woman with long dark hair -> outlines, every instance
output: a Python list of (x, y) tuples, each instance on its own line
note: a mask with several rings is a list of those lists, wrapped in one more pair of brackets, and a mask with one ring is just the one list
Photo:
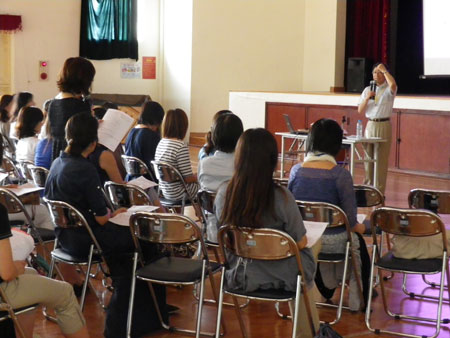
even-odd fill
[(35, 153), (37, 145), (39, 141), (37, 136), (39, 133), (43, 124), (44, 117), (43, 113), (40, 108), (34, 107), (25, 107), (20, 111), (17, 122), (16, 127), (16, 133), (19, 140), (16, 147), (16, 158), (18, 161), (23, 160), (34, 161)]
[(12, 113), (10, 121), (11, 124), (9, 137), (12, 138), (17, 138), (16, 130), (15, 126), (17, 122), (18, 116), (21, 109), (27, 107), (36, 105), (33, 98), (33, 94), (29, 92), (20, 92), (16, 94), (15, 94), (13, 98), (13, 102)]
[[(290, 235), (297, 243), (301, 256), (307, 287), (309, 294), (315, 271), (315, 263), (311, 249), (307, 248), (306, 230), (303, 223), (301, 215), (294, 198), (288, 190), (274, 183), (273, 174), (277, 164), (278, 152), (276, 141), (272, 134), (264, 128), (246, 130), (240, 138), (236, 147), (235, 160), (235, 172), (228, 184), (224, 184), (219, 188), (215, 201), (215, 208), (218, 225), (226, 225), (231, 224), (241, 227), (264, 228), (271, 228), (283, 231)], [(248, 291), (254, 291), (258, 289), (284, 289), (288, 291), (295, 291), (298, 270), (296, 261), (294, 257), (284, 260), (282, 264), (278, 262), (253, 260), (249, 261), (239, 260), (230, 254), (228, 259), (232, 268), (226, 272), (226, 280), (229, 288), (242, 288)], [(305, 304), (302, 297), (299, 318), (299, 333), (301, 337), (312, 337), (306, 314)], [(312, 295), (309, 297), (315, 329), (319, 328), (319, 321)]]

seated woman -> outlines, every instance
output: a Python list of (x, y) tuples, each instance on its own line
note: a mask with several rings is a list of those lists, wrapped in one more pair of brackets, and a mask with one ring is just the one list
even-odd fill
[(17, 122), (18, 116), (21, 109), (27, 107), (34, 106), (35, 104), (33, 97), (33, 94), (32, 94), (28, 92), (20, 92), (16, 94), (15, 94), (13, 98), (13, 106), (12, 110), (13, 110), (12, 116), (10, 122), (11, 122), (10, 126), (10, 132), (9, 137), (15, 139), (17, 139), (17, 131), (15, 127)]
[[(215, 148), (212, 139), (212, 133), (210, 130), (206, 135), (206, 142), (204, 146), (200, 149), (198, 156), (198, 160), (200, 161), (206, 157), (214, 155), (216, 149)], [(231, 114), (233, 113), (229, 110), (219, 110), (213, 117), (213, 125), (214, 125), (218, 117), (223, 114)]]
[(42, 112), (39, 108), (35, 107), (25, 107), (20, 111), (17, 122), (16, 127), (16, 133), (19, 140), (16, 146), (16, 161), (26, 160), (34, 162), (36, 149), (37, 145), (39, 141), (37, 136), (40, 132), (41, 128), (43, 124), (44, 116)]
[[(197, 181), (197, 176), (193, 174), (190, 160), (188, 147), (183, 141), (188, 128), (188, 119), (186, 113), (180, 109), (174, 109), (167, 112), (162, 123), (162, 138), (157, 147), (155, 155), (155, 160), (169, 163), (179, 171), (187, 184), (188, 192), (190, 196), (196, 195), (199, 187)], [(160, 188), (163, 195), (166, 199), (173, 200), (181, 200), (185, 194), (185, 190), (181, 182), (172, 183), (160, 182)]]
[(6, 148), (4, 149), (6, 154), (11, 158), (14, 158), (15, 150), (15, 143), (11, 141), (9, 137), (10, 133), (10, 121), (12, 112), (13, 104), (13, 96), (5, 94), (1, 96), (0, 103), (0, 133), (2, 134), (3, 138), (2, 142), (5, 143)]
[[(8, 218), (7, 212), (4, 206), (0, 204), (0, 287), (5, 293), (11, 305), (15, 308), (19, 308), (38, 303), (50, 308), (54, 308), (58, 320), (58, 324), (66, 337), (89, 337), (84, 318), (72, 289), (71, 285), (65, 282), (51, 279), (38, 275), (36, 271), (30, 268), (26, 268), (26, 261), (14, 261), (9, 238), (12, 236)], [(19, 316), (19, 320), (28, 337), (32, 337), (33, 321), (23, 322)]]
[[(243, 124), (239, 117), (233, 114), (222, 114), (217, 119), (213, 125), (211, 130), (213, 143), (216, 150), (213, 156), (206, 157), (198, 163), (198, 178), (201, 188), (205, 190), (216, 192), (221, 184), (231, 178), (234, 172), (234, 155), (237, 142), (243, 131)], [(217, 242), (217, 230), (215, 216), (210, 214), (207, 217), (207, 239), (213, 242)]]
[[(129, 156), (137, 157), (145, 163), (149, 169), (153, 172), (151, 161), (155, 159), (155, 155), (156, 149), (161, 138), (160, 135), (160, 127), (164, 117), (164, 110), (158, 102), (151, 101), (143, 103), (142, 111), (137, 124), (128, 134), (125, 145), (125, 154)], [(133, 178), (127, 176), (127, 181)]]
[[(346, 213), (352, 232), (352, 245), (356, 252), (357, 266), (361, 272), (361, 255), (368, 257), (367, 249), (365, 245), (361, 247), (358, 235), (364, 233), (365, 226), (356, 222), (356, 203), (352, 178), (349, 172), (336, 164), (335, 157), (341, 148), (343, 133), (341, 128), (334, 120), (326, 119), (320, 119), (314, 123), (310, 130), (306, 144), (307, 155), (302, 165), (298, 164), (291, 169), (288, 186), (296, 200), (327, 202), (340, 207)], [(345, 226), (326, 229), (322, 239), (322, 253), (344, 253), (347, 237)], [(320, 280), (318, 283), (319, 289), (326, 298), (331, 298), (332, 294), (325, 294), (323, 290), (336, 288), (338, 280), (335, 269), (328, 264), (320, 264), (320, 274), (326, 289), (320, 288)], [(363, 307), (365, 301), (360, 299), (356, 279), (352, 272), (350, 279), (350, 310), (357, 311)], [(368, 286), (368, 276), (363, 276), (363, 286)]]
[(50, 133), (50, 127), (48, 117), (48, 113), (49, 107), (53, 100), (49, 99), (44, 102), (43, 107), (44, 119), (44, 123), (40, 133), (38, 137), (39, 141), (36, 147), (35, 157), (34, 162), (36, 166), (44, 167), (49, 170), (51, 165), (52, 159), (51, 161), (52, 151), (52, 141)]
[[(311, 290), (315, 272), (315, 263), (312, 251), (307, 248), (306, 230), (294, 198), (288, 190), (274, 183), (272, 177), (277, 165), (278, 153), (276, 140), (267, 130), (260, 128), (246, 130), (240, 138), (236, 147), (235, 170), (230, 182), (220, 186), (215, 200), (215, 208), (218, 226), (230, 224), (246, 227), (261, 228), (265, 227), (280, 230), (289, 234), (296, 242), (300, 251), (307, 289), (315, 330), (319, 329), (319, 321)], [(226, 277), (227, 285), (231, 288), (243, 288), (247, 291), (254, 291), (258, 289), (284, 289), (288, 291), (295, 291), (298, 270), (296, 261), (294, 257), (278, 262), (252, 260), (244, 262), (229, 254), (228, 260), (231, 264), (231, 269), (227, 271)], [(301, 297), (300, 309), (298, 325), (300, 337), (312, 337), (303, 297)]]

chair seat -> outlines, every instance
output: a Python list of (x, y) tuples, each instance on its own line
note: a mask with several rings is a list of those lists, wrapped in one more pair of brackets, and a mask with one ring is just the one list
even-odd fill
[[(181, 206), (183, 205), (183, 201), (182, 199), (176, 200), (170, 200), (160, 196), (159, 198), (161, 205), (169, 207), (174, 207)], [(184, 203), (185, 206), (191, 206), (192, 204), (193, 203), (189, 200), (191, 199), (186, 199)]]
[(250, 292), (245, 291), (242, 289), (230, 289), (225, 286), (224, 287), (225, 292), (237, 295), (259, 298), (274, 300), (289, 299), (294, 299), (296, 295), (296, 292), (287, 291), (283, 289), (271, 289), (263, 290), (265, 289), (260, 289)]
[(319, 253), (318, 258), (319, 261), (344, 261), (345, 259), (345, 254), (343, 253)]
[(391, 251), (380, 258), (376, 263), (378, 267), (391, 270), (402, 271), (421, 273), (439, 273), (442, 269), (442, 259), (403, 259), (394, 257)]
[[(76, 264), (87, 264), (88, 260), (88, 256), (84, 257), (78, 257), (74, 256), (59, 248), (55, 248), (51, 253), (52, 257), (60, 261), (73, 263)], [(97, 264), (102, 263), (101, 255), (93, 254), (92, 264)]]
[[(54, 241), (55, 239), (55, 234), (54, 230), (47, 229), (43, 228), (36, 228), (39, 233), (41, 237), (44, 242), (50, 241)], [(37, 240), (35, 237), (35, 242), (36, 244)]]
[[(202, 265), (202, 260), (198, 260), (179, 257), (164, 257), (141, 268), (136, 271), (136, 277), (143, 279), (159, 280), (165, 282), (194, 282), (201, 279)], [(213, 272), (220, 269), (220, 264), (212, 262), (210, 263)]]

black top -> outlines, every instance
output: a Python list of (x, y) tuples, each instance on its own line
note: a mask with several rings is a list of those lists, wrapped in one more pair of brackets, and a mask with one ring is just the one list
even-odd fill
[(65, 140), (65, 125), (70, 118), (78, 113), (83, 112), (90, 113), (91, 109), (90, 103), (76, 98), (66, 98), (62, 99), (53, 99), (50, 105), (48, 113), (50, 126), (50, 133), (53, 139), (52, 150), (52, 161), (57, 158), (62, 150), (64, 150), (67, 144)]
[(100, 179), (101, 185), (103, 188), (105, 182), (110, 180), (110, 179), (106, 171), (101, 168), (99, 163), (101, 154), (104, 152), (102, 151), (108, 151), (108, 150), (104, 145), (97, 143), (97, 145), (95, 149), (88, 157), (89, 161), (94, 165), (98, 173)]
[[(8, 217), (8, 214), (6, 209), (1, 203), (0, 205), (0, 240), (6, 239), (7, 238), (12, 237), (12, 235)], [(4, 282), (3, 281), (0, 277), (0, 283)]]
[[(62, 151), (61, 154), (53, 163), (48, 176), (45, 188), (45, 195), (48, 199), (53, 200), (62, 201), (68, 203), (81, 212), (94, 232), (100, 225), (95, 221), (95, 216), (103, 216), (107, 214), (107, 208), (101, 188), (100, 180), (97, 171), (92, 163), (87, 159), (81, 156), (73, 156)], [(63, 248), (69, 252), (75, 254), (84, 254), (89, 251), (91, 240), (89, 235), (85, 229), (64, 229), (56, 228), (55, 232)]]

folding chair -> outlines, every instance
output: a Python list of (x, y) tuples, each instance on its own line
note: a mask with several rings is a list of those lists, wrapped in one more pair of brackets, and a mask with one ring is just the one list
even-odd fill
[(122, 162), (127, 174), (131, 176), (140, 176), (147, 175), (150, 179), (152, 181), (157, 182), (155, 178), (155, 174), (153, 172), (143, 161), (136, 157), (124, 155), (121, 155)]
[(4, 156), (8, 156), (10, 159), (15, 160), (15, 151), (16, 151), (15, 147), (15, 143), (6, 135), (1, 134), (2, 136), (2, 140), (3, 148), (5, 152)]
[(18, 162), (22, 177), (26, 179), (28, 181), (33, 181), (33, 178), (29, 168), (30, 166), (34, 166), (34, 162), (27, 160), (19, 160)]
[(13, 321), (16, 331), (19, 335), (19, 338), (27, 338), (22, 327), (19, 322), (17, 316), (24, 313), (35, 310), (39, 304), (35, 304), (20, 308), (14, 309), (10, 304), (3, 290), (0, 287), (0, 322), (10, 319)]
[[(309, 306), (308, 296), (305, 290), (305, 284), (302, 278), (304, 274), (299, 251), (297, 244), (289, 235), (279, 230), (263, 228), (243, 228), (231, 225), (227, 225), (220, 228), (218, 236), (220, 250), (225, 260), (222, 269), (222, 273), (219, 294), (219, 307), (217, 316), (216, 333), (216, 338), (219, 338), (219, 324), (221, 319), (223, 299), (224, 294), (231, 294), (235, 307), (243, 337), (248, 337), (241, 315), (241, 312), (237, 302), (237, 298), (242, 298), (265, 301), (276, 302), (289, 302), (291, 312), (293, 320), (292, 337), (296, 337), (300, 302), (300, 297), (305, 297), (305, 303), (310, 326), (314, 337), (316, 333), (312, 319), (311, 310)], [(230, 289), (225, 284), (225, 273), (230, 267), (226, 254), (231, 254), (239, 258), (254, 260), (273, 261), (278, 261), (282, 264), (285, 259), (291, 258), (296, 260), (298, 267), (297, 283), (295, 292), (290, 292), (283, 289), (259, 290), (248, 292), (243, 289)], [(293, 310), (291, 301), (295, 301), (295, 306)]]
[(287, 188), (288, 186), (288, 178), (285, 178), (273, 177), (273, 181), (277, 184), (281, 186), (283, 186)]
[[(53, 222), (55, 226), (64, 229), (72, 229), (85, 228), (91, 238), (92, 242), (88, 256), (84, 257), (80, 257), (72, 255), (65, 251), (61, 248), (57, 239), (55, 239), (55, 245), (51, 255), (52, 259), (50, 267), (49, 276), (51, 279), (56, 262), (62, 262), (70, 265), (83, 266), (87, 266), (80, 302), (80, 307), (83, 312), (86, 292), (89, 281), (92, 265), (98, 264), (106, 277), (110, 273), (103, 268), (107, 266), (106, 261), (104, 259), (102, 250), (96, 238), (84, 216), (75, 208), (66, 202), (50, 200), (44, 197), (44, 201), (48, 208)], [(49, 316), (44, 312), (47, 318)]]
[[(192, 334), (197, 336), (204, 335), (213, 336), (213, 333), (205, 333), (200, 331), (204, 296), (205, 278), (209, 277), (214, 296), (217, 300), (217, 292), (212, 274), (220, 271), (220, 264), (209, 262), (207, 251), (204, 245), (202, 233), (198, 225), (189, 218), (185, 216), (177, 214), (138, 212), (130, 217), (130, 228), (136, 248), (134, 256), (132, 282), (127, 325), (127, 337), (130, 337), (136, 279), (147, 281), (152, 295), (161, 325), (167, 330)], [(166, 285), (191, 285), (200, 283), (200, 298), (198, 306), (196, 325), (196, 330), (181, 329), (171, 326), (163, 320), (151, 283), (156, 283)], [(163, 257), (156, 260), (147, 261), (143, 254), (140, 241), (166, 245), (199, 242), (202, 249), (202, 259), (192, 259), (177, 257)]]
[(339, 207), (329, 203), (323, 202), (318, 202), (296, 201), (302, 216), (303, 220), (319, 222), (325, 222), (329, 223), (327, 228), (340, 227), (345, 227), (347, 235), (346, 248), (344, 253), (324, 253), (320, 252), (318, 256), (318, 263), (331, 263), (336, 264), (343, 263), (344, 265), (340, 296), (338, 305), (318, 302), (317, 304), (326, 307), (337, 308), (336, 319), (329, 323), (331, 325), (335, 324), (340, 320), (343, 308), (345, 309), (349, 309), (349, 307), (343, 305), (345, 286), (346, 288), (347, 273), (348, 265), (351, 264), (357, 283), (360, 299), (363, 300), (362, 286), (360, 280), (360, 274), (358, 271), (358, 267), (352, 263), (356, 261), (354, 249), (352, 247), (351, 232), (348, 220), (344, 211)]
[(197, 194), (197, 199), (200, 206), (202, 219), (204, 240), (207, 247), (212, 249), (214, 253), (215, 258), (217, 262), (221, 262), (218, 254), (218, 247), (219, 249), (218, 243), (208, 240), (207, 232), (209, 224), (208, 221), (208, 217), (214, 217), (214, 203), (216, 192), (200, 189)]
[(50, 171), (46, 168), (38, 166), (30, 165), (29, 164), (28, 168), (31, 174), (32, 179), (35, 185), (39, 187), (45, 187), (46, 180)]
[[(371, 316), (371, 301), (374, 270), (376, 266), (381, 278), (382, 270), (411, 275), (412, 274), (428, 275), (441, 273), (440, 277), (439, 298), (436, 318), (427, 318), (396, 313), (391, 312), (388, 307), (386, 294), (384, 286), (384, 280), (380, 278), (381, 290), (384, 309), (389, 316), (397, 320), (402, 319), (431, 322), (435, 323), (435, 332), (431, 337), (438, 337), (441, 323), (450, 323), (449, 319), (442, 319), (442, 307), (444, 287), (444, 279), (446, 275), (448, 282), (450, 277), (448, 270), (448, 251), (445, 227), (440, 217), (430, 211), (382, 207), (374, 211), (371, 217), (372, 231), (372, 235), (374, 243), (371, 264), (371, 273), (368, 302), (365, 319), (368, 329), (377, 334), (388, 334), (401, 336), (422, 338), (424, 336), (391, 331), (372, 327), (370, 322)], [(441, 234), (443, 243), (443, 248), (442, 257), (434, 259), (402, 259), (394, 257), (391, 251), (381, 256), (379, 250), (376, 233), (376, 227), (380, 227), (382, 231), (390, 234), (399, 236), (422, 237)]]
[(160, 195), (160, 201), (163, 206), (173, 211), (178, 208), (182, 210), (179, 212), (183, 215), (185, 206), (193, 206), (197, 214), (201, 214), (201, 209), (196, 199), (196, 196), (191, 196), (189, 193), (186, 182), (184, 181), (183, 177), (179, 171), (175, 167), (170, 164), (166, 162), (158, 161), (151, 161), (158, 181), (170, 184), (173, 183), (180, 183), (184, 188), (185, 192), (181, 200), (171, 200), (167, 199)]
[[(416, 209), (424, 209), (428, 210), (437, 214), (450, 214), (450, 191), (440, 190), (418, 189), (412, 189), (408, 195), (408, 200), (409, 208)], [(426, 275), (421, 275), (424, 282), (434, 288), (440, 285), (426, 279)], [(407, 290), (406, 283), (406, 277), (402, 286), (402, 290), (407, 294), (411, 296), (416, 296), (416, 294), (412, 293)], [(425, 298), (436, 299), (436, 297), (430, 296), (425, 296)], [(443, 288), (449, 288), (446, 284)], [(418, 297), (422, 297), (421, 295), (417, 295)]]
[(105, 182), (105, 188), (106, 194), (112, 205), (115, 210), (121, 207), (129, 208), (134, 205), (153, 205), (153, 204), (146, 192), (144, 190), (137, 186), (125, 184), (121, 184), (110, 181)]
[(9, 176), (8, 179), (11, 183), (15, 184), (19, 184), (23, 182), (26, 182), (26, 179), (22, 176), (21, 171), (17, 167), (12, 159), (5, 155), (4, 154), (2, 161), (2, 167), (4, 172), (8, 173)]

